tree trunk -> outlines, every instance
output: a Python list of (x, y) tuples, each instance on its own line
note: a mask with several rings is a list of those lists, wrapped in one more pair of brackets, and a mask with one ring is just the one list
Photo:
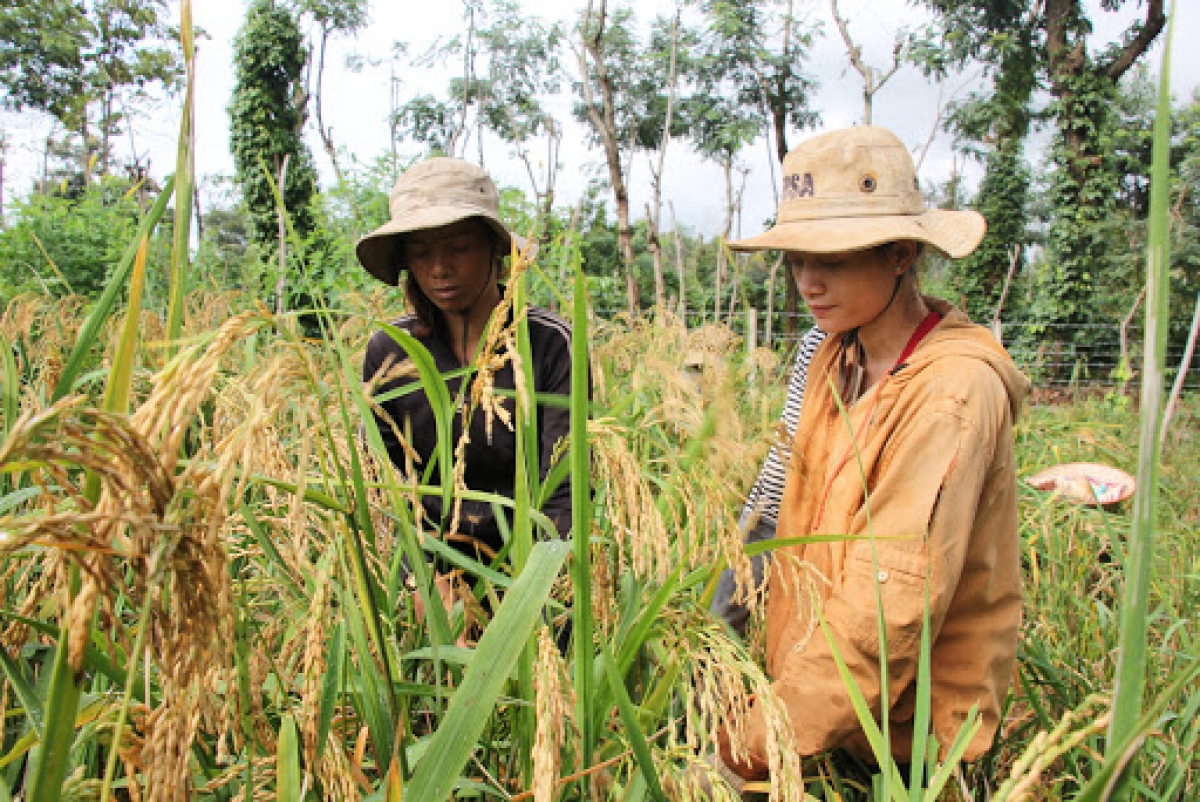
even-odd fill
[(840, 14), (837, 0), (830, 0), (831, 11), (840, 34), (846, 47), (851, 64), (863, 79), (862, 97), (863, 101), (863, 124), (872, 125), (873, 109), (873, 97), (896, 72), (899, 68), (902, 45), (901, 40), (897, 39), (893, 55), (893, 64), (885, 74), (866, 64), (862, 59), (862, 48), (853, 42), (847, 24)]
[(647, 225), (647, 246), (652, 258), (655, 286), (655, 306), (660, 313), (666, 308), (666, 297), (665, 278), (661, 242), (659, 236), (656, 216), (653, 212), (651, 207), (648, 203), (646, 207)]
[(332, 135), (332, 127), (325, 127), (323, 120), (323, 79), (327, 41), (331, 31), (328, 25), (322, 25), (321, 39), (319, 51), (316, 81), (315, 108), (317, 127), (324, 149), (329, 157), (335, 174), (336, 180), (340, 186), (343, 182), (343, 176)]
[(625, 269), (627, 311), (631, 317), (636, 316), (640, 309), (640, 293), (634, 271), (634, 257), (632, 246), (628, 193), (622, 178), (620, 178), (620, 191), (614, 190), (617, 202), (618, 232), (618, 238)]
[(1165, 447), (1166, 439), (1170, 424), (1183, 389), (1192, 359), (1194, 355), (1198, 336), (1200, 332), (1200, 294), (1198, 294), (1195, 305), (1193, 316), (1185, 349), (1162, 420), (1160, 432), (1160, 449)]
[[(286, 308), (285, 300), (286, 284), (286, 232), (286, 212), (281, 204), (278, 213), (278, 256), (280, 273), (276, 285), (276, 316), (282, 316)], [(290, 154), (284, 156), (278, 177), (278, 187), (280, 198), (285, 197), (287, 176)]]
[(4, 176), (5, 160), (8, 146), (7, 141), (3, 133), (0, 133), (0, 230), (4, 230)]
[(659, 148), (657, 166), (651, 166), (653, 204), (647, 206), (648, 248), (652, 255), (655, 281), (656, 307), (661, 311), (665, 309), (666, 301), (665, 279), (659, 234), (662, 202), (662, 178), (664, 173), (667, 148), (670, 142), (677, 83), (677, 60), (679, 29), (681, 12), (677, 6), (672, 26), (671, 48), (669, 61), (667, 105), (664, 117), (663, 129)]
[(783, 261), (784, 256), (778, 255), (772, 263), (769, 274), (767, 303), (764, 338), (764, 347), (770, 347), (773, 339), (774, 330), (775, 290), (778, 273)]
[(687, 322), (687, 310), (685, 264), (682, 245), (682, 240), (672, 201), (668, 201), (674, 235), (675, 259), (678, 277), (679, 291), (679, 313), (680, 319), (686, 328)]
[[(606, 22), (606, 0), (600, 0), (599, 11), (594, 11), (593, 0), (589, 1), (584, 13), (585, 24), (582, 31), (583, 49), (579, 54), (582, 79), (581, 84), (588, 116), (601, 142), (604, 152), (617, 213), (619, 246), (625, 269), (627, 310), (632, 317), (640, 310), (640, 298), (633, 265), (634, 260), (629, 211), (629, 199), (617, 137), (614, 93), (603, 50), (603, 33)], [(593, 77), (600, 89), (600, 104), (596, 102), (591, 83)]]

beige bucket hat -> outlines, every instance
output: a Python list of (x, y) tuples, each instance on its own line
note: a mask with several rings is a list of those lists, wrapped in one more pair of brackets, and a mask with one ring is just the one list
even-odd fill
[(518, 250), (525, 251), (525, 240), (511, 232), (499, 217), (499, 193), (490, 176), (480, 167), (457, 158), (435, 157), (414, 165), (400, 176), (391, 192), (389, 205), (391, 217), (388, 223), (363, 237), (356, 246), (356, 254), (360, 262), (374, 277), (389, 285), (397, 285), (403, 260), (400, 246), (402, 235), (416, 231), (449, 225), (471, 217), (479, 217), (498, 234), (507, 251), (515, 243)]
[(912, 157), (902, 141), (884, 127), (862, 126), (817, 135), (788, 152), (783, 163), (783, 184), (776, 225), (761, 235), (729, 243), (731, 248), (744, 251), (770, 249), (823, 253), (861, 250), (892, 241), (912, 240), (926, 243), (953, 258), (965, 257), (979, 245), (987, 226), (978, 212), (927, 209), (920, 193)]

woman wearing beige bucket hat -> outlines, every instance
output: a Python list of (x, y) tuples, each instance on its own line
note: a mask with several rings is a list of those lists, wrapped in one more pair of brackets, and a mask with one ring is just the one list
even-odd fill
[[(490, 318), (505, 293), (499, 279), (503, 258), (514, 249), (524, 251), (527, 245), (500, 219), (498, 189), (481, 167), (453, 158), (432, 158), (412, 166), (400, 176), (390, 196), (391, 220), (359, 241), (356, 251), (361, 264), (380, 281), (395, 286), (406, 272), (405, 290), (412, 312), (394, 323), (424, 344), (445, 377), (452, 398), (469, 398), (462, 384), (471, 367)], [(429, 466), (438, 444), (433, 409), (411, 371), (404, 371), (408, 355), (385, 330), (371, 337), (364, 357), (363, 378), (382, 399), (376, 413), (379, 431), (393, 463), (402, 470), (415, 459), (418, 472)], [(461, 460), (462, 479), (468, 489), (513, 498), (517, 439), (513, 430), (460, 402), (452, 419), (453, 444), (459, 444), (465, 425), (469, 434)], [(503, 549), (506, 524), (497, 520), (491, 503), (458, 498), (459, 512), (444, 507), (441, 495), (422, 496), (423, 529), (436, 531), (454, 547), (486, 567)], [(566, 321), (546, 310), (530, 306), (526, 316), (533, 363), (522, 367), (531, 372), (538, 397), (570, 395), (570, 330)], [(569, 431), (569, 415), (566, 404), (537, 404), (540, 470), (545, 480), (556, 447)], [(570, 481), (568, 476), (548, 495), (542, 509), (561, 536), (571, 528)], [(494, 373), (495, 390), (515, 390), (513, 365), (509, 360)], [(430, 484), (453, 483), (452, 469), (439, 464)], [(499, 401), (513, 415), (515, 401), (511, 393)], [(438, 583), (445, 602), (451, 600), (444, 576)]]
[[(767, 581), (766, 666), (776, 694), (786, 707), (801, 756), (836, 749), (872, 765), (877, 761), (859, 724), (831, 648), (833, 642), (878, 721), (883, 719), (877, 603), (882, 605), (890, 680), (886, 696), (892, 758), (902, 763), (911, 760), (920, 640), (927, 605), (932, 644), (931, 727), (944, 753), (976, 708), (982, 724), (966, 746), (965, 759), (974, 760), (991, 746), (1014, 667), (1021, 608), (1020, 557), (1012, 429), (1029, 384), (991, 334), (948, 303), (920, 293), (914, 266), (926, 245), (957, 259), (972, 252), (983, 236), (986, 223), (976, 212), (928, 210), (920, 194), (911, 157), (902, 142), (886, 129), (864, 126), (815, 136), (786, 155), (777, 225), (759, 236), (730, 244), (737, 250), (784, 250), (803, 298), (826, 336), (808, 366), (808, 387), (788, 456), (776, 537), (848, 535), (852, 538), (776, 549)], [(722, 757), (746, 779), (761, 779), (768, 771), (767, 727), (757, 704), (735, 740), (721, 733)]]

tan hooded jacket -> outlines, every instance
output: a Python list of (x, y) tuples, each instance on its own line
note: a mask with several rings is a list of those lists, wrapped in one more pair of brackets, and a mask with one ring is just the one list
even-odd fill
[[(849, 669), (878, 720), (881, 703), (876, 588), (881, 596), (886, 622), (892, 750), (897, 760), (910, 760), (920, 642), (927, 581), (932, 642), (932, 725), (943, 751), (951, 744), (972, 707), (977, 706), (984, 723), (965, 752), (970, 761), (991, 745), (1014, 667), (1022, 603), (1015, 471), (1011, 430), (1030, 385), (992, 335), (945, 302), (925, 299), (944, 316), (901, 368), (877, 383), (847, 410), (853, 437), (834, 400), (828, 378), (841, 350), (839, 338), (829, 338), (814, 357), (784, 493), (777, 538), (826, 534), (876, 535), (874, 561), (870, 538), (778, 549), (770, 579), (767, 618), (767, 671), (788, 710), (803, 755), (843, 746), (874, 760), (815, 614), (819, 606)], [(762, 720), (751, 720), (748, 733), (751, 756), (766, 756)]]

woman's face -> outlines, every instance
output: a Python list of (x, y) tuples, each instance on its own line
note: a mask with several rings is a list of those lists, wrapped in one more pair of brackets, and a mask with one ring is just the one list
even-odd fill
[(404, 264), (411, 272), (421, 290), (442, 312), (463, 313), (468, 311), (482, 298), (490, 297), (490, 290), (496, 286), (496, 278), (493, 274), (493, 244), (486, 225), (475, 219), (471, 218), (445, 226), (417, 231), (403, 237)]
[(886, 310), (896, 289), (896, 282), (915, 257), (915, 248), (909, 243), (893, 243), (865, 250), (819, 254), (789, 251), (787, 257), (800, 293), (813, 315), (817, 326), (827, 333), (839, 334), (870, 324)]

